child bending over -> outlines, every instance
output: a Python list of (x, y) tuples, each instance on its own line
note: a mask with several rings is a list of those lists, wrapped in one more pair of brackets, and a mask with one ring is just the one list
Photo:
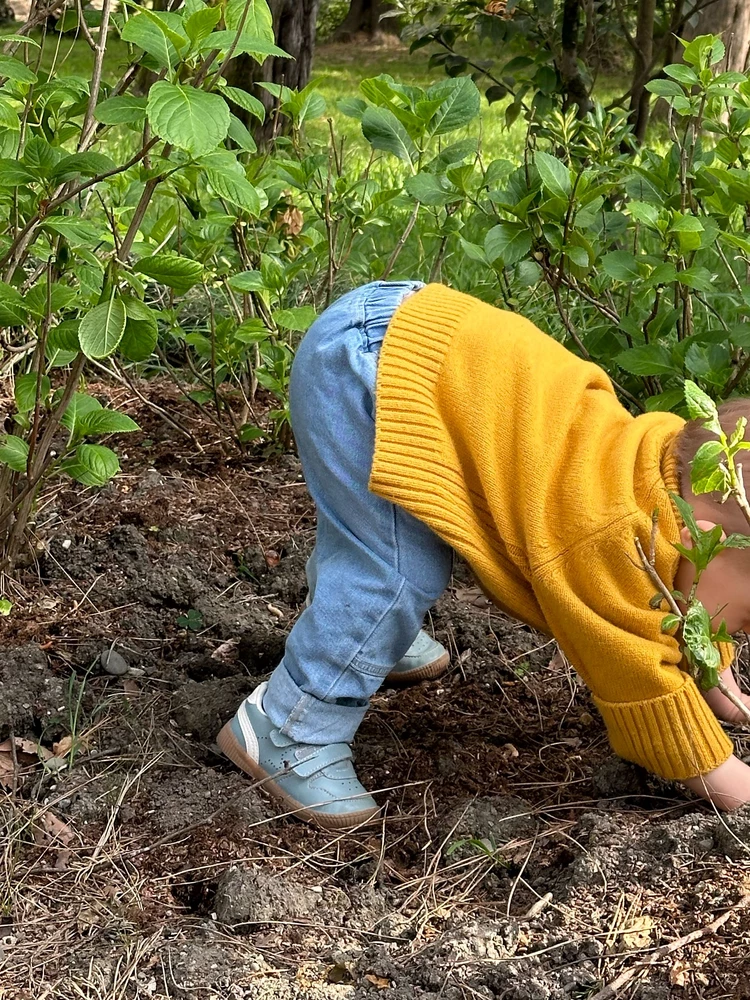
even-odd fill
[[(446, 650), (420, 630), (426, 613), (448, 584), (453, 549), (469, 563), (485, 592), (502, 610), (554, 638), (591, 690), (615, 753), (728, 809), (750, 802), (750, 768), (738, 759), (718, 720), (737, 721), (738, 710), (716, 690), (704, 696), (681, 666), (677, 639), (661, 631), (663, 612), (649, 607), (654, 587), (637, 558), (634, 539), (650, 540), (653, 511), (660, 511), (655, 565), (661, 579), (688, 594), (694, 569), (671, 544), (691, 540), (668, 493), (679, 493), (694, 506), (701, 528), (721, 523), (727, 533), (747, 527), (728, 523), (740, 515), (714, 495), (692, 496), (688, 465), (706, 434), (700, 426), (665, 411), (633, 416), (619, 403), (607, 374), (579, 358), (523, 318), (438, 284), (375, 282), (343, 296), (318, 319), (302, 342), (293, 365), (290, 394), (293, 429), (309, 490), (317, 506), (317, 544), (307, 567), (310, 600), (288, 637), (284, 657), (272, 676), (245, 700), (217, 738), (224, 753), (299, 816), (331, 829), (344, 829), (376, 818), (379, 807), (357, 779), (350, 746), (372, 696), (384, 682), (404, 682), (438, 675), (448, 663)], [(712, 615), (720, 610), (731, 632), (750, 629), (750, 552), (726, 549), (702, 575), (697, 594)], [(739, 695), (728, 646), (723, 650), (724, 680)], [(738, 409), (750, 417), (750, 400), (720, 410), (731, 428)]]

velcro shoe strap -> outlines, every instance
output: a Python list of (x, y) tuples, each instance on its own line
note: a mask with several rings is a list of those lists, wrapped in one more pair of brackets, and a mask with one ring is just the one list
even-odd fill
[(277, 729), (272, 729), (269, 734), (271, 742), (278, 748), (283, 748), (295, 745), (297, 741), (287, 736)]
[(311, 753), (305, 756), (298, 762), (292, 764), (292, 768), (298, 776), (307, 778), (321, 771), (330, 765), (351, 759), (353, 755), (350, 745), (339, 743), (314, 748)]

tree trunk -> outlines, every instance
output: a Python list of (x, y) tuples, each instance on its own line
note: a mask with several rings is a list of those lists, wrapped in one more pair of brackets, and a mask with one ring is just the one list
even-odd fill
[(558, 68), (562, 79), (565, 95), (565, 106), (575, 103), (578, 107), (580, 117), (584, 116), (591, 108), (591, 104), (586, 86), (578, 65), (578, 34), (582, 0), (565, 0), (563, 11), (563, 16), (561, 34), (562, 52)]
[(640, 143), (644, 140), (649, 118), (650, 94), (645, 88), (651, 74), (654, 50), (654, 24), (656, 8), (656, 0), (639, 0), (635, 41), (636, 49), (634, 63), (630, 108), (630, 120), (633, 126), (636, 138)]
[(315, 42), (317, 16), (320, 0), (268, 0), (272, 12), (276, 44), (291, 55), (292, 59), (269, 57), (260, 65), (249, 56), (244, 54), (232, 60), (227, 68), (226, 77), (231, 85), (254, 93), (266, 107), (267, 115), (265, 123), (259, 126), (246, 114), (235, 108), (235, 112), (252, 129), (257, 140), (261, 142), (270, 138), (276, 125), (272, 111), (276, 101), (265, 89), (254, 86), (259, 82), (271, 82), (297, 89), (303, 88), (309, 81)]
[(750, 59), (750, 2), (746, 0), (715, 0), (717, 1), (701, 11), (693, 35), (714, 34), (722, 36), (727, 49), (727, 62), (725, 69), (746, 72)]
[(332, 41), (349, 41), (355, 34), (364, 33), (372, 38), (379, 32), (395, 33), (398, 29), (397, 18), (387, 18), (381, 21), (382, 14), (387, 10), (389, 5), (379, 0), (351, 0), (350, 7), (345, 19), (335, 30), (332, 36)]

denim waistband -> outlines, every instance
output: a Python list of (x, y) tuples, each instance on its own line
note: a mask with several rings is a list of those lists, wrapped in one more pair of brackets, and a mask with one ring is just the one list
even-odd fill
[(363, 299), (364, 332), (368, 350), (382, 342), (390, 322), (397, 308), (409, 294), (424, 287), (424, 283), (420, 281), (398, 281), (394, 282), (378, 281), (369, 284), (362, 289)]

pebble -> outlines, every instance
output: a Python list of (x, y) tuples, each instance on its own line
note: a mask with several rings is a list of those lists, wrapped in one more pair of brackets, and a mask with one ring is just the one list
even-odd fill
[(121, 676), (127, 673), (129, 669), (129, 665), (123, 656), (113, 650), (106, 650), (101, 654), (100, 661), (102, 667), (108, 674), (116, 676)]

